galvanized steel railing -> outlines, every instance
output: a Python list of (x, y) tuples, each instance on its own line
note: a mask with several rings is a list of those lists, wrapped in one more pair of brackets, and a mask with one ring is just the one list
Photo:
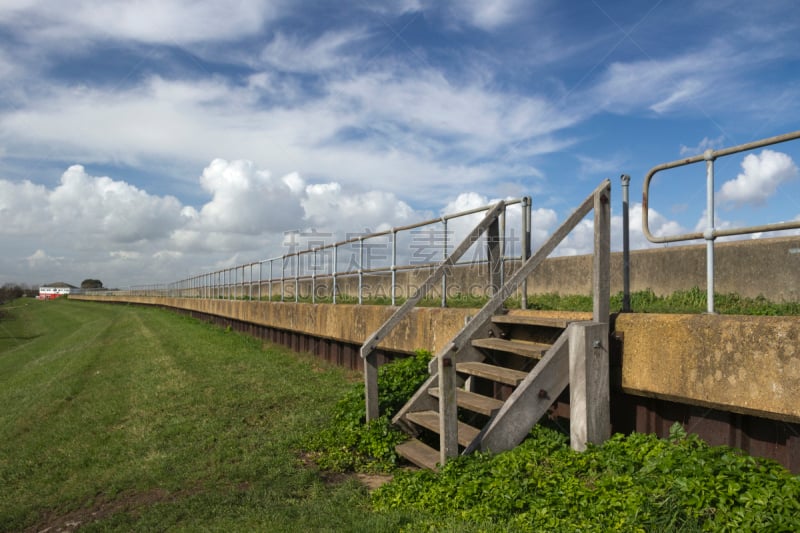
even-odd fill
[[(662, 164), (652, 168), (645, 177), (643, 188), (642, 215), (642, 225), (644, 234), (649, 241), (656, 243), (665, 243), (701, 239), (705, 239), (707, 243), (707, 309), (708, 313), (714, 313), (714, 242), (718, 237), (748, 234), (800, 228), (800, 221), (793, 221), (729, 229), (715, 229), (714, 182), (714, 161), (721, 157), (793, 140), (800, 138), (800, 131), (789, 133), (719, 150), (707, 150), (702, 154), (692, 157)], [(706, 161), (707, 189), (706, 229), (702, 232), (696, 232), (673, 236), (656, 236), (651, 233), (649, 226), (648, 212), (649, 192), (650, 182), (657, 173), (662, 171), (701, 162)]]
[[(133, 286), (126, 292), (131, 295), (167, 297), (187, 297), (225, 299), (239, 298), (300, 301), (301, 284), (310, 285), (311, 303), (317, 303), (320, 283), (327, 280), (330, 284), (330, 299), (335, 305), (340, 298), (339, 284), (346, 278), (357, 277), (357, 303), (364, 303), (364, 278), (369, 275), (391, 275), (391, 305), (397, 305), (398, 272), (436, 267), (440, 262), (433, 262), (401, 265), (398, 261), (398, 235), (428, 226), (441, 225), (440, 238), (436, 243), (436, 252), (444, 260), (448, 259), (450, 246), (448, 224), (451, 220), (487, 211), (497, 204), (455, 213), (417, 223), (354, 237), (341, 241), (292, 252), (276, 257), (201, 274), (170, 283)], [(530, 255), (531, 211), (530, 196), (503, 201), (504, 207), (499, 217), (501, 262), (510, 259), (525, 260)], [(520, 204), (522, 213), (519, 237), (520, 246), (519, 255), (510, 257), (505, 255), (509, 238), (506, 231), (506, 207)], [(385, 267), (371, 268), (367, 256), (370, 252), (370, 240), (385, 239), (384, 245), (390, 246), (391, 265)], [(441, 281), (441, 306), (447, 306), (448, 278), (444, 275)], [(347, 259), (340, 251), (346, 247), (356, 248)], [(521, 293), (523, 307), (527, 305), (527, 295), (525, 289)], [(500, 268), (501, 284), (505, 268)]]

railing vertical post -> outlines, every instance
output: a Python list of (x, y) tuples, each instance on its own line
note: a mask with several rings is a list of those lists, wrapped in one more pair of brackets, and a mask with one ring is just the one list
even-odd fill
[(707, 176), (707, 226), (703, 236), (706, 240), (707, 272), (707, 311), (710, 315), (715, 312), (714, 292), (715, 288), (714, 271), (714, 253), (715, 227), (714, 186), (714, 159), (713, 150), (709, 149), (704, 154), (704, 158), (706, 162)]
[[(442, 261), (447, 260), (448, 254), (448, 220), (446, 217), (442, 217), (443, 231), (443, 240)], [(447, 272), (445, 272), (442, 277), (442, 282), (441, 307), (447, 307)]]
[(623, 199), (622, 206), (622, 215), (623, 227), (622, 231), (623, 247), (622, 253), (623, 263), (623, 289), (622, 312), (631, 312), (630, 293), (630, 255), (629, 232), (629, 200), (630, 176), (626, 174), (622, 174), (620, 178), (621, 182)]
[(281, 280), (281, 292), (280, 301), (283, 302), (285, 298), (285, 280), (286, 258), (285, 254), (281, 259), (282, 263)]
[(269, 296), (269, 301), (271, 302), (273, 298), (273, 265), (274, 259), (270, 259), (269, 266), (269, 292), (268, 290)]
[(358, 303), (359, 305), (363, 304), (363, 269), (364, 253), (363, 236), (359, 236), (359, 257), (358, 280)]
[(608, 323), (610, 314), (609, 304), (610, 292), (610, 184), (594, 195), (594, 243), (593, 266), (593, 320), (597, 322)]
[(298, 251), (296, 255), (295, 268), (294, 292), (294, 299), (295, 303), (299, 303), (299, 282), (300, 260), (300, 252)]
[(262, 269), (263, 261), (259, 261), (258, 266), (259, 275), (258, 280), (258, 300), (261, 301), (262, 299)]
[(397, 265), (397, 231), (393, 228), (391, 233), (392, 237), (392, 245), (391, 268), (391, 305), (394, 306), (396, 305), (396, 293), (397, 275), (396, 271)]
[(311, 284), (312, 296), (312, 304), (316, 304), (316, 281), (317, 259), (317, 249), (315, 248), (312, 253), (313, 254), (312, 261), (312, 280)]
[(333, 262), (332, 271), (332, 298), (333, 304), (337, 304), (337, 280), (338, 258), (338, 247), (335, 243), (334, 246)]
[[(531, 198), (526, 196), (522, 198), (521, 207), (522, 212), (521, 259), (521, 265), (525, 263), (531, 254)], [(528, 305), (527, 282), (527, 278), (521, 282), (521, 309), (527, 309)]]

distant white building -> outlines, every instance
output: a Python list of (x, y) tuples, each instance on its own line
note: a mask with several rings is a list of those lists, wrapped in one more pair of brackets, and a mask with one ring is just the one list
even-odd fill
[(71, 285), (63, 282), (57, 282), (41, 286), (40, 285), (38, 298), (36, 299), (45, 300), (54, 299), (60, 296), (68, 295), (73, 289), (77, 289), (77, 287)]

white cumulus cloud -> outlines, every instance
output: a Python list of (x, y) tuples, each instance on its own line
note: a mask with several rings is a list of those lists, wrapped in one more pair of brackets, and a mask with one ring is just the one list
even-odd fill
[(380, 231), (393, 226), (406, 224), (421, 220), (423, 214), (416, 211), (392, 193), (381, 191), (371, 191), (355, 194), (344, 191), (338, 182), (307, 185), (302, 205), (305, 212), (304, 218), (307, 224), (315, 227), (348, 229), (354, 231), (368, 228), (373, 231)]
[(118, 243), (129, 243), (141, 240), (150, 240), (168, 237), (171, 231), (181, 225), (180, 203), (176, 198), (169, 196), (161, 197), (152, 195), (125, 182), (105, 177), (89, 176), (82, 165), (73, 165), (62, 174), (59, 184), (52, 189), (26, 181), (16, 183), (0, 179), (0, 232), (19, 235), (50, 234), (71, 240), (77, 246), (84, 246), (87, 242)]
[(252, 235), (285, 229), (290, 221), (302, 218), (303, 213), (299, 200), (285, 180), (273, 177), (269, 171), (258, 169), (252, 161), (243, 160), (227, 161), (223, 159), (215, 159), (204, 170), (200, 179), (201, 187), (213, 196), (211, 200), (202, 207), (199, 213), (199, 227), (208, 231), (248, 234)]
[(740, 205), (746, 204), (755, 205), (763, 205), (776, 191), (781, 184), (797, 177), (798, 169), (794, 162), (787, 154), (766, 149), (758, 154), (748, 154), (741, 163), (742, 171), (735, 179), (725, 182), (718, 195), (719, 201)]

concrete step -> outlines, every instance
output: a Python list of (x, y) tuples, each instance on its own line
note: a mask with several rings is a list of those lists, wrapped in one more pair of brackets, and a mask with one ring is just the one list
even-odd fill
[(538, 326), (564, 329), (572, 322), (577, 320), (570, 319), (547, 317), (539, 317), (520, 315), (495, 315), (491, 317), (492, 322), (499, 325), (517, 325)]
[(426, 468), (434, 471), (438, 471), (438, 464), (440, 460), (440, 456), (439, 451), (414, 438), (412, 438), (396, 446), (396, 451), (398, 455), (406, 459), (412, 463), (422, 468)]
[(485, 349), (500, 351), (537, 359), (542, 357), (552, 345), (527, 341), (511, 340), (496, 338), (484, 338), (480, 339), (476, 339), (471, 342), (472, 346)]
[(466, 362), (464, 363), (457, 363), (456, 368), (457, 372), (484, 378), (500, 383), (516, 386), (524, 380), (528, 373), (484, 363), (474, 362)]
[[(407, 420), (432, 431), (438, 434), (440, 429), (439, 422), (439, 412), (431, 410), (429, 411), (422, 411), (410, 413), (405, 416)], [(458, 421), (458, 441), (461, 446), (468, 446), (478, 436), (480, 430), (465, 423)]]
[[(488, 416), (492, 416), (497, 411), (501, 408), (504, 402), (500, 400), (461, 389), (457, 389), (457, 405), (470, 411)], [(428, 389), (428, 393), (435, 398), (439, 398), (439, 387)]]

